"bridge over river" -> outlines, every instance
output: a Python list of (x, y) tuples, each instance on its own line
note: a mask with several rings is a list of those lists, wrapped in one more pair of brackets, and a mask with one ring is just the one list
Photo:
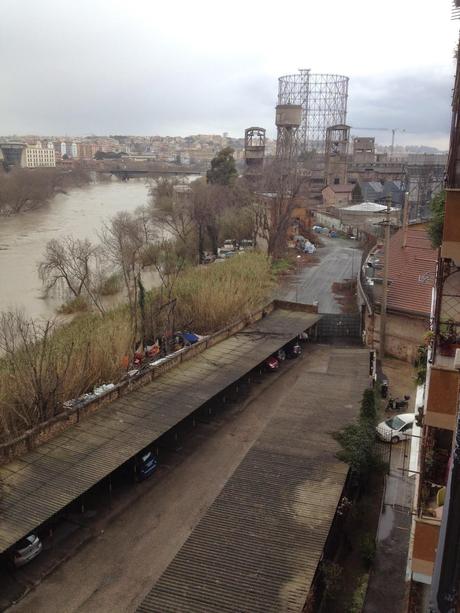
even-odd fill
[(131, 178), (137, 178), (147, 176), (176, 176), (205, 175), (207, 169), (204, 165), (196, 166), (181, 166), (150, 163), (141, 163), (131, 162), (129, 163), (112, 162), (99, 164), (95, 171), (102, 174), (110, 174), (116, 176), (125, 182)]

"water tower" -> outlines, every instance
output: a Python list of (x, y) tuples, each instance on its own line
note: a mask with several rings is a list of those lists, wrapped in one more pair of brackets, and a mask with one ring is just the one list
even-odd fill
[(276, 149), (276, 157), (281, 160), (287, 160), (296, 159), (297, 155), (297, 133), (301, 123), (302, 111), (302, 106), (298, 104), (285, 103), (287, 104), (277, 104), (276, 111), (277, 140)]
[(250, 127), (245, 130), (244, 153), (245, 151), (246, 173), (249, 174), (256, 174), (260, 173), (263, 167), (265, 152), (266, 129), (259, 127)]

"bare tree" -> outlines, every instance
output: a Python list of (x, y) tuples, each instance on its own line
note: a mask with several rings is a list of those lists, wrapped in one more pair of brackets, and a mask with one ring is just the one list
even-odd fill
[(293, 211), (299, 204), (302, 188), (308, 180), (308, 175), (296, 162), (288, 163), (275, 161), (265, 168), (261, 184), (258, 191), (255, 195), (257, 206), (256, 212), (257, 218), (256, 222), (261, 232), (265, 234), (268, 242), (268, 253), (275, 258), (282, 256), (286, 247), (288, 230), (292, 220)]
[(142, 256), (146, 247), (145, 236), (145, 230), (142, 219), (136, 215), (123, 211), (117, 214), (104, 226), (100, 236), (103, 248), (106, 255), (121, 272), (125, 287), (129, 305), (132, 326), (133, 344), (136, 342), (138, 330), (138, 305), (139, 283), (143, 262)]
[(0, 413), (4, 432), (8, 435), (15, 434), (18, 429), (23, 429), (46, 420), (57, 414), (62, 407), (64, 399), (64, 387), (67, 373), (73, 353), (73, 346), (67, 346), (64, 355), (59, 345), (51, 341), (55, 326), (53, 321), (38, 322), (26, 319), (21, 312), (8, 312), (0, 314), (0, 352), (2, 353), (0, 387)]
[(38, 264), (38, 273), (47, 293), (59, 283), (63, 282), (70, 294), (75, 298), (82, 296), (88, 297), (100, 312), (104, 312), (100, 299), (99, 289), (101, 284), (100, 274), (101, 268), (98, 261), (101, 255), (99, 247), (92, 244), (88, 239), (82, 240), (68, 236), (61, 239), (53, 239), (47, 243), (43, 260)]
[(80, 166), (76, 166), (69, 172), (63, 172), (56, 168), (40, 168), (32, 169), (15, 168), (8, 172), (0, 172), (0, 211), (14, 213), (29, 209), (40, 207), (57, 193), (75, 186), (80, 186), (90, 181), (90, 174)]
[(160, 177), (150, 189), (150, 211), (153, 222), (158, 224), (170, 232), (172, 236), (178, 239), (185, 244), (196, 228), (190, 195), (190, 187), (186, 184), (181, 184), (177, 180)]

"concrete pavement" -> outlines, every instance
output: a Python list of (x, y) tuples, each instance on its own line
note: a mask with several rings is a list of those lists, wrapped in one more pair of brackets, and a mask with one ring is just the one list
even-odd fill
[[(376, 555), (371, 574), (363, 613), (379, 613), (383, 611), (402, 612), (406, 610), (405, 602), (407, 593), (406, 571), (412, 516), (412, 502), (415, 486), (415, 476), (408, 476), (411, 443), (409, 439), (396, 445), (388, 445), (390, 453), (390, 472), (386, 477), (384, 496), (377, 534), (377, 544)], [(408, 412), (414, 411), (415, 393), (412, 365), (388, 357), (383, 364), (383, 369), (390, 383), (391, 394), (396, 397), (409, 393), (411, 398)]]

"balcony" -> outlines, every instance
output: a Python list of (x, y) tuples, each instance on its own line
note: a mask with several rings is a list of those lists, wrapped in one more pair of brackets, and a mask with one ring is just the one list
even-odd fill
[(428, 427), (425, 431), (423, 440), (422, 455), (422, 467), (420, 480), (419, 511), (419, 517), (441, 519), (443, 510), (445, 490), (447, 483), (453, 437), (453, 433), (446, 429)]
[[(452, 259), (442, 259), (439, 264), (438, 275), (438, 296), (436, 308), (435, 339), (435, 365), (445, 368), (452, 369), (456, 350), (460, 348), (460, 269)], [(451, 230), (446, 229), (449, 223), (445, 222), (444, 229), (444, 235), (457, 232), (457, 229)], [(449, 251), (445, 251), (443, 242), (443, 253), (446, 257), (455, 255)]]
[(412, 565), (413, 579), (418, 582), (430, 584), (435, 559), (441, 521), (444, 508), (444, 502), (453, 438), (453, 433), (446, 429), (429, 427), (425, 429), (422, 445), (422, 459), (419, 486), (417, 495), (418, 501), (418, 516), (415, 522), (414, 541), (412, 559)]
[(446, 192), (445, 215), (443, 235), (443, 239), (441, 249), (441, 257), (450, 259), (460, 266), (460, 189), (448, 189)]
[(426, 584), (430, 584), (433, 572), (437, 546), (439, 537), (440, 521), (436, 519), (429, 519), (421, 518), (415, 520), (415, 528), (413, 549), (412, 556), (412, 571), (414, 580)]
[(438, 366), (444, 359), (448, 367), (453, 362), (453, 358), (446, 356), (437, 356), (436, 365), (431, 368), (428, 389), (428, 393), (424, 421), (425, 425), (455, 431), (456, 425), (456, 419), (458, 404), (459, 376), (458, 371), (443, 367)]

